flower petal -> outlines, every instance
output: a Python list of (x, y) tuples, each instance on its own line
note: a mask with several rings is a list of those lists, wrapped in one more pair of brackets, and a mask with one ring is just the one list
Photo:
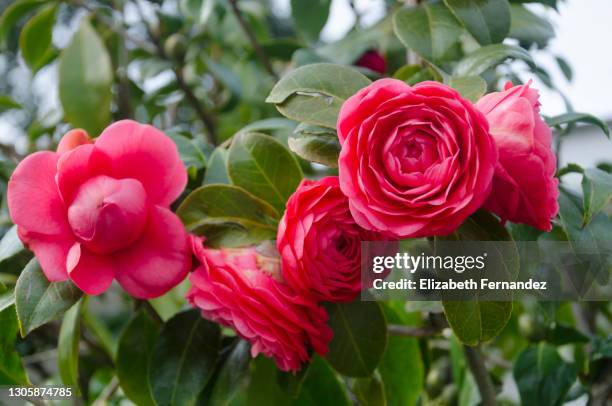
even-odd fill
[(77, 147), (84, 144), (88, 144), (93, 142), (89, 137), (86, 131), (81, 129), (74, 129), (69, 131), (64, 135), (60, 141), (56, 150), (59, 155), (61, 155), (72, 150)]
[(79, 243), (77, 241), (70, 249), (66, 261), (66, 265), (70, 279), (84, 292), (90, 295), (98, 295), (106, 291), (112, 283), (114, 276), (114, 271), (111, 257), (92, 254)]
[(103, 152), (92, 144), (86, 144), (77, 147), (63, 154), (59, 159), (57, 165), (57, 186), (63, 200), (67, 206), (71, 203), (82, 185), (91, 178), (97, 176), (111, 173), (112, 169), (111, 163), (109, 157)]
[(112, 159), (115, 177), (122, 178), (135, 178), (143, 184), (152, 204), (167, 206), (177, 198), (186, 186), (187, 180), (186, 170), (181, 160), (176, 146), (172, 140), (161, 131), (149, 125), (142, 125), (136, 122), (128, 120), (122, 120), (106, 128), (96, 142), (96, 146), (105, 152)]
[(121, 286), (132, 296), (145, 299), (160, 296), (181, 282), (186, 276), (191, 264), (191, 244), (182, 224), (176, 215), (169, 210), (155, 205), (151, 210), (149, 222), (145, 228), (142, 239), (115, 255), (116, 277)]
[(47, 236), (39, 234), (24, 232), (22, 228), (18, 228), (18, 233), (20, 238), (35, 255), (39, 263), (44, 274), (50, 282), (56, 282), (68, 279), (68, 275), (66, 267), (66, 259), (70, 248), (74, 243), (74, 239), (67, 238), (62, 236)]

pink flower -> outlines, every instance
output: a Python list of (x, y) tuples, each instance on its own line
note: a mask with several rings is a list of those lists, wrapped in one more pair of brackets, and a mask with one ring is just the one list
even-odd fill
[(381, 240), (380, 234), (363, 229), (356, 224), (350, 213), (347, 199), (340, 189), (337, 177), (327, 177), (317, 181), (303, 180), (295, 192), (288, 200), (285, 213), (279, 225), (277, 240), (277, 246), (282, 258), (282, 275), (289, 285), (298, 291), (323, 301), (342, 302), (352, 301), (361, 289), (361, 241)]
[(368, 50), (362, 54), (358, 60), (353, 65), (366, 68), (379, 73), (382, 75), (386, 73), (386, 61), (384, 57), (378, 51), (374, 50)]
[(286, 371), (295, 371), (310, 359), (309, 349), (322, 355), (326, 354), (332, 334), (331, 330), (327, 325), (327, 314), (324, 308), (319, 306), (313, 301), (297, 294), (287, 285), (275, 279), (275, 271), (278, 267), (277, 260), (261, 256), (253, 248), (216, 250), (203, 248), (196, 238), (195, 253), (201, 264), (190, 276), (191, 288), (187, 294), (188, 301), (195, 307), (201, 309), (203, 317), (234, 329), (238, 335), (252, 343), (251, 352), (253, 357), (261, 353), (274, 359), (279, 369)]
[(126, 120), (110, 125), (93, 143), (83, 130), (72, 130), (63, 137), (56, 152), (42, 151), (26, 157), (18, 166), (11, 177), (8, 187), (8, 205), (12, 220), (17, 225), (20, 238), (36, 255), (44, 273), (50, 281), (72, 280), (80, 289), (89, 294), (96, 295), (106, 291), (114, 279), (132, 296), (140, 298), (152, 298), (163, 294), (184, 279), (190, 267), (191, 259), (187, 235), (179, 219), (168, 207), (182, 192), (186, 184), (186, 172), (173, 142), (160, 131), (150, 126)]
[(498, 147), (499, 161), (495, 169), (491, 194), (485, 203), (485, 208), (497, 214), (504, 220), (531, 225), (545, 231), (552, 230), (551, 220), (558, 213), (558, 181), (554, 176), (556, 168), (556, 159), (551, 147), (552, 139), (551, 130), (542, 119), (539, 112), (539, 96), (537, 90), (530, 88), (530, 84), (514, 86), (508, 81), (503, 92), (494, 92), (483, 97), (477, 102), (477, 107), (488, 119), (491, 133)]
[(381, 78), (351, 97), (342, 105), (337, 126), (342, 148), (339, 160), (340, 187), (349, 200), (350, 211), (358, 224), (367, 229), (382, 232), (391, 237), (400, 238), (444, 235), (452, 232), (471, 214), (480, 207), (488, 195), (497, 158), (494, 142), (489, 133), (486, 119), (469, 101), (465, 100), (452, 88), (436, 82), (424, 82), (412, 87), (399, 80)]

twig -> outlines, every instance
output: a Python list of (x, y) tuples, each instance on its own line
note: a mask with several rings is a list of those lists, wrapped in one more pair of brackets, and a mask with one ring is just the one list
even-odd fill
[(274, 70), (270, 61), (258, 42), (255, 36), (250, 28), (242, 16), (239, 9), (237, 4), (237, 0), (229, 0), (232, 11), (236, 18), (243, 31), (248, 38), (254, 50), (260, 61), (268, 73), (276, 80), (280, 79)]
[(93, 402), (92, 406), (99, 406), (106, 405), (108, 400), (115, 392), (119, 386), (119, 382), (117, 376), (113, 376), (113, 377), (109, 383), (104, 389), (97, 399)]
[(483, 406), (496, 406), (497, 404), (495, 390), (488, 372), (485, 365), (484, 360), (479, 347), (475, 347), (463, 346), (470, 369), (479, 389), (481, 400)]
[(388, 333), (392, 335), (411, 337), (420, 338), (431, 337), (440, 334), (442, 330), (433, 328), (423, 327), (424, 328), (399, 325), (390, 324), (388, 327)]

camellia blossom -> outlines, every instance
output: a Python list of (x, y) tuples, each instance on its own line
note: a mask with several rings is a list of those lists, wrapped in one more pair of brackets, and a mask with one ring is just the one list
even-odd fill
[(383, 55), (381, 55), (378, 51), (374, 50), (365, 51), (353, 65), (357, 66), (369, 69), (382, 75), (386, 72), (386, 61)]
[(325, 309), (312, 300), (296, 293), (286, 284), (278, 280), (278, 264), (274, 266), (252, 248), (215, 250), (201, 247), (201, 241), (194, 237), (194, 252), (201, 264), (189, 277), (192, 286), (187, 294), (188, 301), (195, 307), (201, 309), (203, 317), (234, 329), (237, 334), (251, 343), (251, 353), (253, 357), (261, 353), (274, 359), (279, 369), (286, 371), (295, 371), (310, 359), (310, 349), (323, 356), (327, 353), (332, 332), (327, 323), (328, 317)]
[(552, 149), (552, 132), (539, 114), (539, 95), (536, 89), (530, 88), (530, 84), (514, 86), (508, 81), (504, 91), (487, 94), (478, 101), (477, 107), (488, 119), (491, 133), (498, 147), (499, 159), (493, 180), (492, 192), (486, 201), (484, 207), (500, 216), (502, 220), (509, 220), (516, 223), (524, 223), (548, 232), (552, 229), (551, 220), (558, 213), (558, 181), (554, 176), (556, 169), (556, 158)]
[(288, 200), (285, 213), (280, 223), (277, 238), (277, 247), (282, 259), (282, 276), (296, 291), (312, 295), (318, 300), (336, 302), (352, 301), (361, 289), (361, 241), (381, 240), (380, 234), (362, 228), (356, 224), (350, 213), (347, 199), (340, 189), (337, 176), (330, 176), (317, 181), (303, 180), (295, 192)]
[(423, 82), (413, 86), (395, 79), (380, 79), (352, 96), (342, 105), (337, 124), (338, 134), (342, 148), (339, 159), (339, 177), (341, 190), (348, 197), (350, 210), (357, 223), (364, 228), (381, 232), (393, 238), (423, 237), (449, 234), (455, 230), (466, 218), (480, 207), (489, 194), (497, 156), (494, 140), (489, 133), (486, 119), (470, 102), (462, 98), (454, 89), (436, 82)]
[(187, 181), (186, 171), (173, 140), (153, 127), (126, 120), (111, 125), (93, 142), (83, 130), (73, 130), (64, 136), (55, 152), (49, 151), (36, 152), (20, 162), (10, 179), (8, 186), (8, 206), (12, 220), (17, 225), (20, 238), (35, 254), (46, 277), (51, 281), (71, 280), (87, 294), (96, 295), (105, 292), (115, 278), (130, 295), (139, 298), (150, 298), (162, 295), (184, 279), (191, 265), (191, 252), (188, 237), (180, 220), (168, 207), (182, 193)]

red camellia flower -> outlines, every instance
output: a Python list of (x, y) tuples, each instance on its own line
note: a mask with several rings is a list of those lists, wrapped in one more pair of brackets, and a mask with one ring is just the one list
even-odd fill
[(545, 231), (552, 230), (551, 219), (558, 213), (558, 181), (554, 176), (556, 168), (556, 159), (551, 147), (552, 141), (551, 130), (542, 119), (539, 112), (539, 96), (537, 90), (530, 88), (528, 84), (514, 87), (509, 81), (502, 92), (497, 92), (486, 95), (478, 101), (477, 107), (488, 119), (491, 133), (498, 147), (499, 161), (496, 167), (491, 194), (485, 203), (485, 208), (497, 214), (504, 220), (531, 225)]
[(178, 217), (167, 208), (182, 192), (186, 184), (186, 171), (173, 141), (156, 128), (131, 121), (121, 121), (110, 126), (93, 142), (83, 130), (74, 130), (66, 134), (58, 146), (57, 152), (43, 151), (30, 155), (19, 164), (10, 179), (8, 186), (8, 206), (13, 222), (17, 225), (20, 238), (36, 255), (44, 273), (51, 282), (70, 279), (84, 292), (94, 295), (104, 292), (115, 278), (128, 293), (137, 298), (152, 298), (163, 294), (184, 279), (190, 267), (191, 257), (187, 235)]
[(259, 255), (254, 248), (218, 250), (203, 248), (196, 238), (194, 252), (201, 264), (190, 276), (191, 288), (187, 294), (188, 301), (195, 307), (201, 309), (203, 317), (232, 328), (242, 337), (252, 343), (251, 352), (253, 357), (261, 353), (274, 359), (279, 369), (286, 371), (296, 371), (310, 358), (309, 349), (322, 355), (326, 354), (332, 334), (331, 330), (327, 325), (328, 316), (324, 308), (319, 306), (312, 300), (297, 294), (287, 285), (275, 279), (278, 266), (267, 264), (265, 258)]
[(378, 51), (374, 50), (370, 50), (363, 53), (360, 57), (353, 65), (366, 68), (379, 73), (382, 75), (386, 72), (386, 60)]
[(295, 192), (288, 200), (285, 213), (279, 225), (277, 240), (277, 246), (282, 258), (282, 274), (287, 283), (299, 292), (312, 295), (319, 300), (337, 302), (351, 301), (361, 291), (361, 241), (381, 240), (381, 236), (377, 233), (363, 229), (356, 224), (350, 213), (347, 199), (340, 189), (337, 177), (327, 177), (317, 181), (303, 180)]
[(451, 233), (472, 213), (480, 207), (488, 195), (497, 158), (496, 149), (485, 118), (470, 102), (462, 98), (454, 89), (436, 82), (424, 82), (412, 87), (401, 81), (392, 79), (380, 79), (350, 97), (342, 106), (337, 125), (338, 133), (342, 148), (339, 160), (340, 187), (349, 200), (350, 211), (358, 224), (366, 229), (379, 231), (395, 238), (434, 236)]

